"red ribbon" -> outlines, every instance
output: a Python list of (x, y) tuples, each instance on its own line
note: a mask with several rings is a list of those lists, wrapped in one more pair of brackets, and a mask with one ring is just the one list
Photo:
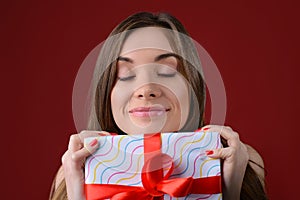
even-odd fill
[[(161, 145), (161, 139), (160, 134), (155, 134), (151, 136), (145, 136), (144, 141), (144, 157), (145, 163), (143, 167), (141, 176), (143, 187), (112, 184), (85, 184), (86, 200), (95, 200), (111, 198), (112, 200), (147, 199), (156, 200), (163, 199), (163, 195), (167, 194), (173, 197), (183, 197), (189, 194), (214, 194), (221, 193), (221, 176), (216, 176), (193, 179), (193, 177), (168, 179), (173, 172), (174, 166), (172, 159), (169, 155), (160, 153)], [(165, 163), (170, 163), (171, 165), (165, 176), (163, 174), (162, 160)]]

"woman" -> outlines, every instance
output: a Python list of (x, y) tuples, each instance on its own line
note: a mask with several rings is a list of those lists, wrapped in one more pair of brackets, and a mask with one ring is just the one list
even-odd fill
[[(238, 134), (229, 127), (210, 125), (204, 126), (205, 85), (200, 71), (201, 66), (196, 50), (190, 38), (184, 36), (189, 34), (180, 22), (172, 16), (162, 13), (156, 15), (144, 12), (132, 15), (118, 25), (112, 32), (102, 48), (98, 60), (94, 73), (92, 91), (92, 105), (89, 120), (88, 130), (71, 136), (68, 148), (62, 158), (63, 166), (59, 171), (53, 184), (51, 199), (67, 199), (67, 193), (69, 199), (84, 199), (84, 182), (83, 165), (85, 158), (95, 151), (99, 145), (97, 141), (93, 141), (83, 149), (83, 138), (100, 134), (105, 135), (111, 133), (126, 134), (145, 133), (152, 132), (191, 131), (202, 127), (203, 130), (216, 131), (220, 132), (224, 148), (208, 151), (207, 155), (213, 158), (222, 158), (223, 195), (224, 199), (267, 199), (264, 188), (264, 176), (263, 161), (257, 152), (249, 146), (242, 143), (239, 139)], [(148, 38), (155, 38), (149, 42)]]

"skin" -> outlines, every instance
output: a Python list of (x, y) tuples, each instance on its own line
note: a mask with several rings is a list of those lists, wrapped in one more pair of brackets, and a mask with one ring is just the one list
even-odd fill
[[(168, 78), (156, 76), (152, 70), (154, 65), (148, 65), (153, 63), (168, 67), (163, 70), (169, 72), (176, 69), (176, 60), (171, 56), (165, 59), (156, 59), (161, 55), (168, 53), (172, 53), (172, 50), (168, 47), (163, 50), (155, 48), (143, 49), (136, 51), (132, 51), (131, 47), (136, 48), (136, 43), (129, 42), (137, 40), (130, 36), (124, 45), (118, 64), (118, 77), (125, 78), (131, 75), (136, 75), (134, 79), (127, 81), (118, 81), (113, 90), (111, 95), (112, 109), (114, 118), (119, 128), (130, 134), (143, 133), (140, 131), (146, 128), (147, 132), (166, 132), (179, 130), (187, 119), (187, 113), (189, 106), (189, 102), (186, 84), (180, 76)], [(213, 150), (213, 154), (207, 156), (214, 158), (219, 158), (223, 160), (223, 198), (232, 200), (239, 199), (243, 179), (249, 158), (263, 167), (262, 159), (254, 149), (240, 141), (238, 133), (227, 126), (209, 125), (201, 128), (206, 131), (216, 131), (220, 133), (223, 138), (227, 140), (229, 147)], [(84, 179), (83, 166), (86, 158), (94, 152), (100, 144), (83, 144), (83, 138), (102, 135), (110, 135), (106, 132), (92, 131), (84, 131), (80, 133), (72, 135), (69, 142), (68, 149), (62, 157), (62, 167), (57, 178), (57, 186), (64, 177), (66, 182), (68, 197), (71, 200), (80, 200), (84, 199)], [(133, 114), (128, 111), (141, 107), (150, 107), (154, 105), (162, 109), (170, 108), (170, 111), (166, 111), (162, 114), (156, 110), (151, 113), (155, 116), (150, 116), (151, 111), (144, 111)], [(253, 167), (263, 180), (264, 178), (263, 170), (261, 168)], [(139, 35), (137, 31), (132, 34), (139, 36), (139, 42), (142, 35), (147, 39), (146, 33)], [(166, 47), (166, 38), (159, 38)], [(152, 32), (151, 35), (156, 34), (160, 37), (161, 33)], [(159, 130), (153, 129), (153, 127), (159, 127)], [(147, 81), (147, 77), (152, 79)], [(181, 84), (173, 84), (177, 82)]]
[(125, 132), (129, 134), (148, 133), (158, 132), (177, 131), (183, 126), (188, 116), (189, 104), (189, 98), (187, 83), (177, 70), (177, 60), (172, 53), (164, 50), (152, 49), (137, 50), (126, 54), (121, 54), (118, 63), (118, 80), (111, 93), (112, 110), (114, 118), (118, 126)]
[[(78, 134), (74, 134), (70, 136), (69, 145), (67, 150), (62, 157), (62, 168), (63, 172), (59, 174), (64, 175), (66, 183), (68, 198), (71, 200), (81, 200), (85, 199), (84, 194), (84, 177), (83, 168), (85, 160), (91, 153), (95, 152), (99, 146), (98, 142), (94, 145), (89, 144), (83, 145), (84, 138), (97, 136), (102, 135), (110, 135), (106, 132), (92, 131), (83, 131)], [(62, 181), (62, 177), (58, 177), (57, 182), (57, 186), (60, 181)]]
[(204, 126), (203, 129), (207, 128), (209, 132), (210, 131), (214, 131), (219, 132), (222, 138), (226, 139), (229, 147), (218, 149), (213, 150), (213, 154), (209, 155), (209, 157), (222, 159), (224, 160), (223, 165), (223, 175), (222, 173), (224, 183), (223, 188), (224, 199), (240, 199), (240, 193), (245, 172), (248, 161), (250, 156), (249, 155), (246, 145), (240, 141), (238, 133), (232, 130), (231, 127), (218, 126), (214, 125)]
[(188, 115), (189, 107), (189, 98), (187, 83), (177, 70), (177, 61), (176, 57), (163, 30), (155, 27), (146, 27), (133, 31), (125, 41), (121, 50), (117, 65), (118, 69), (118, 80), (111, 93), (112, 111), (115, 121), (119, 128), (128, 134), (149, 133), (158, 132), (177, 131), (184, 125)]

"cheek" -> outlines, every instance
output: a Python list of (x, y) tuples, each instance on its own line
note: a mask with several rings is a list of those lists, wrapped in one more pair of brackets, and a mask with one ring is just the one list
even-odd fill
[(124, 113), (124, 110), (130, 97), (128, 90), (125, 90), (117, 86), (115, 86), (112, 91), (111, 94), (111, 107), (113, 114), (114, 118), (115, 118), (121, 115), (120, 114)]
[(130, 133), (130, 129), (128, 129), (129, 120), (130, 120), (127, 114), (128, 100), (129, 102), (130, 96), (128, 90), (124, 90), (122, 87), (118, 87), (117, 84), (113, 89), (111, 93), (111, 107), (114, 120), (118, 127), (123, 131), (127, 133)]
[(173, 94), (169, 95), (169, 97), (174, 104), (175, 104), (176, 108), (174, 117), (176, 117), (177, 122), (180, 123), (179, 127), (182, 128), (186, 122), (188, 117), (190, 106), (190, 101), (188, 89), (186, 81), (180, 78), (173, 82), (173, 84), (169, 85), (168, 88), (171, 92)]
[(189, 105), (189, 95), (187, 83), (183, 78), (178, 76), (177, 78), (173, 80), (168, 83), (165, 83), (164, 86), (173, 94), (169, 96), (173, 99), (176, 99), (177, 104), (179, 104), (179, 105), (182, 110), (186, 110), (186, 106), (187, 108)]

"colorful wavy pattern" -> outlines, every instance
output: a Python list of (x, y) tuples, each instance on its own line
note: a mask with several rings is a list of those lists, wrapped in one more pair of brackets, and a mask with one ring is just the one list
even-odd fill
[[(121, 184), (121, 185), (142, 186), (140, 174), (144, 162), (143, 151), (143, 135), (133, 137), (127, 136), (111, 136), (99, 137), (100, 143), (100, 148), (91, 156), (86, 160), (85, 169), (85, 179), (86, 183)], [(205, 153), (205, 150), (210, 149), (220, 148), (221, 145), (218, 133), (212, 132), (188, 132), (184, 133), (162, 133), (162, 153), (166, 153), (172, 157), (174, 162), (174, 171), (170, 178), (181, 177), (186, 177), (191, 176), (195, 178), (221, 175), (220, 160), (208, 158)], [(189, 199), (202, 199), (217, 200), (222, 199), (222, 194), (204, 195), (198, 195), (192, 194), (185, 197), (179, 198), (173, 198), (167, 195), (166, 194), (164, 199), (176, 199), (180, 200)]]

